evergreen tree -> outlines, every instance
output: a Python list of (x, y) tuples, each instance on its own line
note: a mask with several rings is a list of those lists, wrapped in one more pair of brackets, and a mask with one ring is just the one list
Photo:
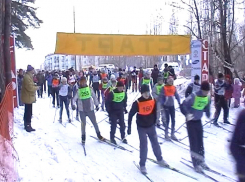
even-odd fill
[(29, 28), (39, 28), (41, 23), (43, 23), (43, 21), (38, 18), (36, 14), (36, 10), (38, 9), (31, 6), (35, 3), (35, 0), (12, 0), (12, 14), (11, 18), (12, 24), (12, 31), (15, 35), (15, 42), (17, 47), (19, 48), (34, 49), (32, 43), (31, 38), (24, 32)]

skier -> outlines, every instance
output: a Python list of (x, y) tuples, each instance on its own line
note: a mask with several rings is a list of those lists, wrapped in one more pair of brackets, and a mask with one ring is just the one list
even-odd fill
[(168, 65), (166, 62), (164, 65), (163, 75), (164, 79), (164, 83), (166, 83), (169, 76), (169, 70)]
[(235, 78), (234, 81), (233, 89), (233, 93), (232, 95), (234, 99), (234, 108), (238, 108), (240, 106), (240, 102), (242, 87), (242, 85), (239, 79), (240, 78)]
[(102, 83), (100, 85), (101, 94), (102, 100), (102, 104), (101, 105), (102, 111), (104, 111), (105, 99), (105, 94), (104, 93), (105, 91), (108, 87), (108, 81), (107, 77), (103, 77), (105, 78), (102, 78)]
[(209, 83), (205, 81), (201, 84), (200, 90), (197, 92), (195, 92), (188, 96), (183, 102), (181, 106), (181, 111), (186, 117), (187, 130), (189, 139), (191, 155), (192, 160), (194, 168), (196, 172), (201, 173), (203, 172), (203, 169), (209, 169), (204, 160), (204, 155), (203, 134), (203, 127), (201, 121), (201, 117), (202, 119), (203, 112), (206, 112), (206, 116), (210, 119), (210, 99), (208, 96), (210, 89)]
[(132, 84), (132, 92), (135, 92), (133, 91), (137, 92), (137, 75), (138, 73), (136, 69), (136, 66), (134, 66), (134, 68), (132, 72), (129, 74), (131, 74)]
[(96, 111), (100, 110), (99, 109), (99, 104), (96, 96), (92, 88), (90, 88), (87, 84), (87, 82), (86, 77), (82, 77), (79, 82), (79, 88), (74, 97), (72, 100), (73, 101), (72, 104), (72, 109), (74, 110), (76, 109), (74, 104), (73, 103), (77, 103), (75, 102), (78, 101), (78, 105), (77, 106), (79, 110), (80, 114), (81, 123), (82, 133), (82, 144), (85, 144), (86, 136), (86, 117), (88, 116), (92, 123), (95, 129), (97, 136), (100, 140), (104, 140), (104, 137), (101, 136), (99, 128), (97, 123), (96, 120), (94, 109), (94, 104), (96, 107)]
[(153, 86), (153, 79), (151, 77), (151, 71), (148, 70), (145, 74), (145, 75), (139, 82), (139, 87), (140, 89), (142, 85), (145, 84), (150, 85), (152, 90)]
[(61, 84), (59, 86), (59, 91), (60, 107), (60, 113), (59, 122), (62, 123), (62, 119), (63, 107), (63, 103), (64, 103), (68, 118), (68, 121), (71, 122), (69, 109), (68, 102), (68, 94), (71, 90), (70, 86), (67, 83), (67, 79), (66, 77), (62, 77), (61, 80)]
[(224, 118), (224, 123), (229, 124), (231, 123), (228, 121), (229, 111), (228, 105), (226, 99), (225, 101), (224, 93), (225, 95), (225, 90), (227, 85), (225, 81), (224, 80), (224, 75), (221, 73), (218, 74), (218, 78), (215, 82), (215, 89), (214, 87), (215, 95), (215, 106), (216, 110), (214, 115), (215, 115), (214, 119), (213, 120), (213, 124), (218, 127), (219, 127), (218, 120), (221, 110), (222, 107), (223, 109), (223, 113), (224, 115), (223, 120)]
[(125, 91), (124, 93), (124, 84), (121, 82), (117, 82), (117, 88), (110, 92), (107, 97), (105, 104), (106, 108), (107, 113), (108, 112), (111, 123), (110, 139), (112, 143), (116, 145), (115, 136), (117, 124), (117, 120), (119, 120), (120, 129), (121, 137), (123, 143), (127, 143), (127, 141), (125, 137), (125, 130), (124, 113), (127, 114), (126, 105), (127, 107), (127, 95)]
[(54, 108), (55, 106), (55, 98), (57, 102), (57, 104), (58, 109), (60, 107), (59, 100), (59, 87), (60, 81), (58, 73), (55, 73), (55, 75), (52, 80), (52, 93), (53, 99), (52, 103)]
[(128, 116), (128, 130), (127, 132), (129, 136), (131, 133), (131, 128), (132, 120), (133, 116), (137, 113), (136, 124), (137, 122), (137, 127), (140, 143), (140, 161), (139, 163), (141, 172), (146, 175), (147, 171), (145, 165), (147, 157), (147, 136), (148, 136), (152, 146), (153, 151), (157, 159), (159, 165), (163, 166), (168, 166), (168, 164), (163, 160), (160, 146), (158, 142), (157, 135), (155, 127), (156, 119), (156, 103), (154, 99), (150, 96), (150, 91), (149, 86), (144, 84), (141, 88), (141, 96), (138, 100), (134, 102)]
[(97, 94), (97, 98), (100, 104), (100, 96), (99, 85), (100, 77), (97, 72), (98, 71), (94, 71), (93, 74), (94, 75), (91, 75), (92, 82), (92, 86), (94, 90), (94, 93)]
[(160, 97), (160, 93), (164, 85), (163, 82), (163, 78), (164, 77), (160, 76), (157, 78), (157, 82), (154, 86), (152, 90), (152, 95), (155, 100), (156, 100), (157, 106), (157, 114), (156, 123), (157, 127), (160, 127), (160, 113), (162, 117), (163, 126), (165, 127), (166, 125), (166, 120), (165, 116), (164, 109), (162, 106), (161, 101), (159, 95)]
[(243, 109), (239, 115), (239, 116), (237, 119), (237, 121), (235, 129), (231, 142), (230, 149), (233, 156), (236, 162), (236, 167), (237, 173), (239, 180), (239, 182), (245, 182), (245, 131), (245, 110)]
[(165, 111), (166, 120), (165, 135), (166, 140), (169, 140), (170, 138), (168, 135), (168, 131), (169, 127), (170, 117), (171, 117), (171, 139), (176, 141), (178, 140), (175, 135), (175, 114), (174, 97), (173, 99), (174, 95), (176, 99), (179, 105), (180, 105), (180, 99), (176, 88), (173, 84), (173, 80), (174, 81), (172, 77), (169, 77), (167, 80), (167, 84), (163, 87), (160, 95), (160, 99), (162, 103), (162, 105)]
[(195, 75), (194, 80), (194, 82), (188, 85), (188, 86), (185, 93), (185, 98), (187, 98), (191, 93), (196, 92), (200, 90), (200, 82), (199, 84), (200, 79), (199, 75)]

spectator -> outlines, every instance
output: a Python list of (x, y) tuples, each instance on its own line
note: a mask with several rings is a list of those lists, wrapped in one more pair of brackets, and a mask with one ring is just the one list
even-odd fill
[(21, 100), (21, 92), (24, 75), (23, 77), (23, 69), (19, 69), (19, 73), (17, 77), (18, 91), (19, 102), (19, 106), (24, 106), (24, 105)]
[(32, 102), (33, 104), (36, 100), (35, 93), (39, 88), (37, 85), (36, 87), (33, 81), (34, 68), (30, 65), (28, 65), (27, 68), (27, 72), (24, 77), (23, 79), (21, 93), (21, 99), (24, 104), (25, 104), (24, 117), (24, 126), (26, 131), (29, 132), (35, 131), (35, 129), (33, 129), (31, 125), (32, 111)]
[(155, 63), (154, 68), (152, 71), (152, 74), (151, 75), (153, 80), (154, 86), (157, 82), (157, 79), (159, 74), (159, 70), (156, 64)]

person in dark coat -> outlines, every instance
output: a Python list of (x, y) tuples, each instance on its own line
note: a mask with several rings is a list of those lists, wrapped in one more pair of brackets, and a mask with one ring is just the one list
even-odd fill
[(37, 81), (37, 85), (41, 88), (38, 90), (37, 89), (38, 97), (41, 97), (42, 99), (43, 93), (43, 88), (45, 80), (44, 74), (40, 71), (39, 71), (36, 77)]
[(196, 92), (200, 90), (200, 86), (201, 86), (199, 82), (200, 80), (200, 79), (199, 75), (195, 75), (194, 80), (194, 82), (188, 85), (188, 86), (185, 93), (185, 98), (187, 98), (191, 93)]
[(159, 70), (156, 64), (155, 63), (154, 68), (152, 71), (152, 74), (151, 75), (153, 80), (154, 86), (157, 82), (157, 79), (159, 75)]
[(21, 100), (21, 93), (23, 78), (24, 78), (23, 73), (23, 69), (19, 69), (19, 73), (17, 77), (18, 89), (18, 94), (19, 102), (19, 106), (24, 106), (24, 105)]
[(151, 98), (149, 85), (143, 84), (141, 88), (141, 97), (136, 100), (133, 104), (128, 117), (128, 130), (127, 132), (129, 136), (131, 133), (131, 128), (132, 120), (133, 116), (137, 113), (136, 121), (137, 125), (137, 127), (140, 143), (140, 161), (139, 163), (141, 172), (144, 174), (148, 173), (147, 172), (145, 165), (147, 158), (147, 153), (148, 149), (147, 144), (147, 137), (149, 138), (150, 142), (158, 163), (161, 166), (168, 166), (167, 162), (163, 159), (161, 149), (159, 144), (155, 126), (156, 120), (156, 102), (152, 96)]
[(125, 130), (124, 113), (127, 114), (126, 105), (127, 107), (127, 95), (125, 91), (124, 93), (124, 85), (123, 83), (119, 81), (117, 84), (116, 89), (115, 89), (109, 93), (107, 98), (105, 101), (106, 111), (108, 112), (111, 123), (110, 139), (112, 143), (116, 144), (115, 137), (116, 130), (117, 124), (117, 120), (119, 120), (120, 129), (121, 137), (122, 141), (123, 139), (123, 143), (127, 143), (127, 141), (125, 137)]
[(233, 136), (231, 142), (230, 149), (232, 154), (235, 159), (236, 163), (236, 168), (239, 181), (240, 182), (245, 182), (245, 109), (243, 109), (240, 114), (237, 120), (237, 122)]

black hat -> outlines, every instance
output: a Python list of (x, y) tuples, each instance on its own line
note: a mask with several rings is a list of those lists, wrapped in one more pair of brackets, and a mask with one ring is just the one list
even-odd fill
[(118, 80), (116, 87), (124, 87), (124, 86), (123, 82), (119, 81)]
[(200, 80), (200, 79), (199, 75), (195, 75), (194, 80)]
[(201, 84), (201, 90), (208, 91), (210, 90), (210, 87), (209, 82), (205, 81), (204, 80)]
[(150, 92), (149, 85), (143, 84), (141, 87), (141, 94), (146, 92)]
[(223, 78), (224, 76), (222, 73), (218, 73), (218, 78)]

